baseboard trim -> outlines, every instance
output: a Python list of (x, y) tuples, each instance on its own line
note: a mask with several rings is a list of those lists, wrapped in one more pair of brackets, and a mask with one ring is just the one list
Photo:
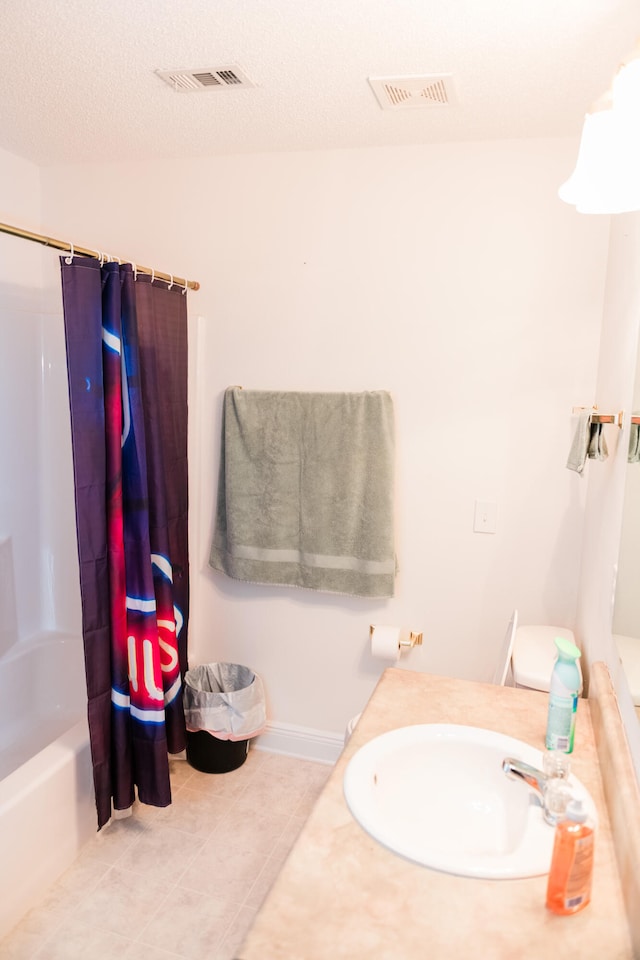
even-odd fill
[(333, 733), (284, 723), (268, 723), (266, 731), (255, 739), (252, 744), (252, 748), (282, 754), (301, 759), (311, 760), (328, 764), (334, 764), (341, 752), (344, 744), (343, 737)]

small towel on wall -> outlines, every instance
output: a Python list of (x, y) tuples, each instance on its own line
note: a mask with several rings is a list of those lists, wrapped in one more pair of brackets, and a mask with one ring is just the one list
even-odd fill
[(588, 457), (591, 459), (605, 460), (608, 456), (608, 449), (605, 438), (602, 423), (592, 423), (590, 427), (590, 435), (588, 451)]
[(581, 410), (578, 416), (578, 421), (569, 453), (566, 465), (568, 469), (573, 470), (580, 474), (583, 472), (589, 448), (591, 420), (591, 410)]
[(297, 586), (321, 591), (367, 597), (393, 597), (396, 566), (394, 546), (393, 499), (394, 433), (392, 398), (386, 391), (354, 393), (250, 392), (234, 386), (226, 391), (224, 401), (221, 459), (216, 512), (216, 527), (209, 560), (210, 566), (236, 579), (256, 583)]
[[(640, 424), (634, 423), (632, 422), (630, 427), (628, 456), (627, 459), (629, 463), (635, 463), (640, 462)], [(633, 412), (632, 417), (638, 417), (639, 413)]]

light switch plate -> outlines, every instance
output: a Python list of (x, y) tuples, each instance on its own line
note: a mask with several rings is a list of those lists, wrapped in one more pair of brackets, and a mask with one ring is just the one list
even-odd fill
[(497, 506), (496, 502), (475, 500), (474, 523), (474, 532), (481, 533), (495, 533), (496, 529)]

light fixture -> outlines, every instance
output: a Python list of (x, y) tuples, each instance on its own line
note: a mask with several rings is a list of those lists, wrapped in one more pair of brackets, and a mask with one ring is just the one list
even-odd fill
[(614, 214), (640, 210), (640, 52), (637, 47), (634, 58), (620, 68), (609, 91), (596, 102), (585, 118), (576, 167), (570, 178), (559, 188), (559, 195), (562, 200), (575, 206), (579, 213)]

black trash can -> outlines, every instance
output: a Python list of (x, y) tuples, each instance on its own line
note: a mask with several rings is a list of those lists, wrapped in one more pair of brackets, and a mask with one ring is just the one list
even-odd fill
[(229, 772), (238, 768), (244, 763), (248, 755), (249, 739), (236, 741), (220, 739), (207, 731), (187, 731), (187, 738), (186, 753), (189, 764), (197, 770), (206, 773), (219, 774)]
[(261, 679), (250, 669), (240, 664), (228, 663), (212, 663), (196, 667), (186, 672), (183, 697), (187, 732), (187, 759), (190, 765), (201, 772), (217, 774), (235, 770), (246, 761), (250, 740), (264, 730), (266, 719), (264, 691)]

